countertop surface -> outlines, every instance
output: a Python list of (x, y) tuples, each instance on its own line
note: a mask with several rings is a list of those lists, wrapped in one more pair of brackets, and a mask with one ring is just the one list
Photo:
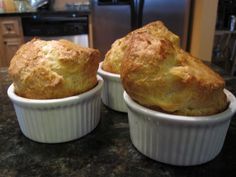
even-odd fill
[[(149, 159), (137, 151), (131, 142), (129, 134), (129, 127), (127, 114), (116, 112), (102, 105), (101, 114), (101, 119), (99, 124), (96, 129), (84, 137), (71, 142), (58, 144), (44, 144), (31, 141), (22, 134), (19, 128), (14, 109), (10, 101), (7, 96), (6, 91), (11, 82), (6, 73), (6, 69), (1, 69), (0, 72), (0, 124), (0, 177), (155, 177), (153, 176), (162, 177), (236, 177), (236, 114), (232, 119), (223, 148), (219, 155), (213, 160), (203, 165), (188, 167), (181, 167), (168, 165)], [(236, 95), (236, 79), (221, 72), (226, 81), (226, 88)]]

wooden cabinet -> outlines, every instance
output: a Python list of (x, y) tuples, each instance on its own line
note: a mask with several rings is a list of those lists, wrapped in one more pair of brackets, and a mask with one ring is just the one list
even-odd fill
[(5, 39), (3, 43), (3, 50), (5, 54), (4, 56), (5, 58), (3, 61), (3, 66), (9, 66), (10, 62), (10, 61), (15, 54), (18, 49), (22, 43), (21, 39), (19, 38), (11, 38), (13, 39), (9, 38), (11, 39)]
[(20, 18), (16, 17), (9, 17), (3, 18), (4, 17), (0, 18), (0, 66), (3, 67), (8, 67), (11, 60), (15, 53), (23, 42), (23, 35)]

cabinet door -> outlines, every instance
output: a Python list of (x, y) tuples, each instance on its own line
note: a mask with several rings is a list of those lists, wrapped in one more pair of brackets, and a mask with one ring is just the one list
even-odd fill
[(21, 39), (15, 38), (13, 39), (6, 39), (4, 40), (3, 49), (4, 49), (3, 52), (4, 50), (3, 66), (4, 66), (8, 67), (12, 58), (15, 54), (18, 49), (22, 43)]
[(1, 28), (2, 36), (5, 37), (20, 37), (21, 33), (20, 24), (19, 20), (16, 18), (17, 19), (13, 18), (9, 18), (11, 19), (7, 19), (1, 20)]

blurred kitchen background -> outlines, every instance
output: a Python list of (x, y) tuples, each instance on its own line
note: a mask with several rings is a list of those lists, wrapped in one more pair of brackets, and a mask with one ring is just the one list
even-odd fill
[(131, 31), (155, 20), (160, 20), (164, 22), (167, 27), (181, 38), (181, 47), (189, 52), (193, 55), (209, 63), (214, 63), (231, 75), (235, 75), (236, 67), (236, 34), (235, 30), (236, 12), (236, 0), (212, 0), (208, 1), (204, 0), (0, 0), (0, 67), (7, 67), (12, 57), (21, 45), (35, 37), (37, 37), (48, 40), (64, 38), (70, 40), (83, 46), (93, 47), (99, 49), (102, 54), (101, 61), (113, 42), (117, 39), (122, 37)]

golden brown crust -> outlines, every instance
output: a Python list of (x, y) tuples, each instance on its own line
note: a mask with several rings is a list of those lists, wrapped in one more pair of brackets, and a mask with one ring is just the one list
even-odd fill
[(33, 39), (33, 40), (23, 45), (17, 52), (11, 61), (9, 69), (9, 74), (13, 81), (16, 93), (23, 97), (37, 99), (44, 99), (61, 98), (78, 94), (86, 91), (94, 87), (97, 83), (96, 73), (98, 68), (100, 53), (98, 50), (88, 48), (84, 48), (66, 40), (52, 41), (45, 41), (37, 39)]
[(166, 27), (161, 21), (157, 21), (150, 23), (141, 28), (137, 29), (138, 30), (133, 31), (124, 37), (115, 41), (112, 45), (110, 50), (109, 50), (105, 56), (105, 58), (102, 66), (103, 70), (113, 73), (120, 74), (120, 70), (121, 62), (124, 56), (124, 53), (128, 45), (130, 38), (133, 33), (141, 33), (145, 32), (150, 34), (154, 36), (155, 37), (160, 37), (165, 38), (172, 42), (174, 45), (179, 46), (179, 37), (170, 31)]
[(153, 38), (153, 36), (145, 32), (133, 34), (129, 43), (129, 47), (126, 51), (121, 67), (121, 79), (124, 88), (131, 98), (143, 105), (150, 108), (176, 114), (198, 116), (214, 114), (223, 111), (227, 106), (226, 96), (223, 91), (224, 87), (224, 80), (217, 74), (199, 60), (184, 51), (165, 38)]
[(113, 73), (118, 74), (120, 73), (121, 61), (123, 57), (124, 51), (127, 47), (126, 43), (128, 42), (128, 38), (127, 37), (123, 37), (123, 38), (116, 40), (112, 45), (111, 49), (106, 53), (105, 58), (102, 65), (102, 69), (108, 72), (109, 72)]

